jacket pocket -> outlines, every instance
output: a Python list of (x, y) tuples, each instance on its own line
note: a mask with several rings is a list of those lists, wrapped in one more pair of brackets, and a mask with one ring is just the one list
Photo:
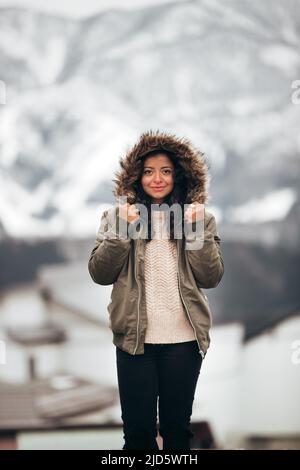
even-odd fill
[(113, 302), (111, 301), (107, 308), (107, 309), (109, 313), (109, 327), (114, 333), (123, 334), (126, 332), (127, 322), (127, 317), (124, 313), (123, 310), (122, 305), (117, 305)]
[(206, 295), (202, 290), (202, 289), (198, 287), (198, 289), (203, 298), (209, 307), (209, 302), (207, 297)]
[(111, 299), (109, 305), (107, 306), (107, 310), (109, 314), (109, 327), (113, 332), (118, 333), (125, 333), (128, 321), (128, 318), (126, 310), (126, 297), (123, 292), (123, 290), (119, 282), (116, 282), (113, 287), (111, 294)]
[(201, 296), (202, 296), (205, 306), (206, 304), (207, 309), (207, 313), (209, 317), (210, 328), (212, 326), (212, 322), (213, 314), (211, 310), (210, 304), (208, 299), (206, 295), (202, 290), (201, 288), (198, 288), (199, 291)]

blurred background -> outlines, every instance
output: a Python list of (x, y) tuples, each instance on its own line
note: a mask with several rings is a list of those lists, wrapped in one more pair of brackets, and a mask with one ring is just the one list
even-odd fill
[(93, 284), (86, 267), (103, 211), (114, 205), (112, 178), (121, 158), (144, 130), (159, 129), (187, 137), (204, 152), (210, 166), (211, 180), (209, 210), (216, 216), (226, 270), (218, 288), (206, 291), (214, 317), (210, 348), (198, 381), (192, 417), (193, 448), (232, 448), (259, 449), (300, 448), (300, 299), (299, 288), (300, 262), (299, 231), (300, 207), (300, 0), (186, 0), (176, 1), (60, 0), (45, 4), (32, 0), (0, 0), (0, 441), (1, 449), (121, 449), (123, 442), (114, 348), (106, 310), (112, 287)]

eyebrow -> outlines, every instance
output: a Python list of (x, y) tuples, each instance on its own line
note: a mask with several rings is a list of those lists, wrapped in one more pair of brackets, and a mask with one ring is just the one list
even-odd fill
[[(165, 167), (161, 167), (161, 169), (166, 169), (164, 168), (173, 169), (169, 166), (163, 166)], [(156, 169), (153, 167), (149, 166), (145, 166), (144, 169), (148, 168), (152, 169)]]

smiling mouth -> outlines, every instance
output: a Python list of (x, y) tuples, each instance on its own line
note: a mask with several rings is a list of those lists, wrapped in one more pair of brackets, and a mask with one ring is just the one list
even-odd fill
[(153, 187), (155, 188), (151, 188), (157, 191), (162, 190), (165, 188), (163, 187)]

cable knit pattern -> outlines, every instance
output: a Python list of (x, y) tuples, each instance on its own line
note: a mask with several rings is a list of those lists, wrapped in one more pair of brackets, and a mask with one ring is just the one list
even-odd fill
[(194, 330), (188, 318), (183, 304), (180, 295), (178, 283), (178, 272), (177, 249), (176, 243), (169, 240), (165, 216), (166, 212), (159, 210), (152, 210), (153, 239), (146, 244), (145, 259), (145, 286), (146, 292), (147, 326), (145, 339), (145, 343), (175, 343), (195, 340), (196, 338)]

